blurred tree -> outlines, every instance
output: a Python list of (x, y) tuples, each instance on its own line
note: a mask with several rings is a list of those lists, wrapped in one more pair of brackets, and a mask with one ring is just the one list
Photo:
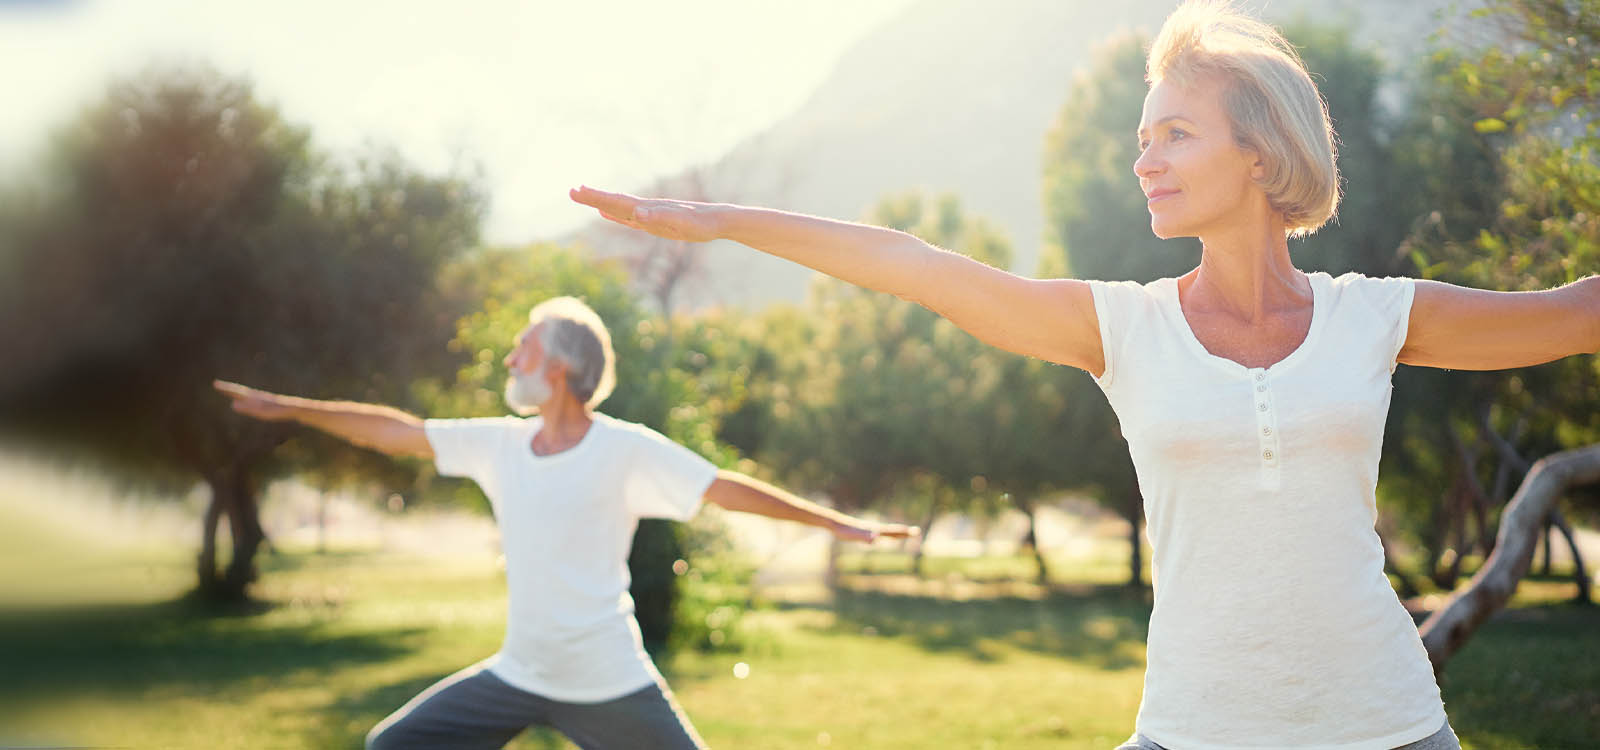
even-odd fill
[[(307, 133), (255, 98), (248, 83), (201, 68), (157, 69), (117, 83), (60, 136), (41, 176), (23, 188), (39, 210), (0, 225), (0, 243), (11, 278), (22, 280), (0, 314), (9, 363), (0, 379), (0, 403), (8, 430), (97, 457), (123, 476), (185, 483), (199, 477), (211, 490), (197, 567), (199, 591), (209, 597), (240, 599), (255, 576), (254, 555), (264, 539), (255, 498), (264, 481), (293, 469), (315, 468), (332, 477), (391, 465), (328, 440), (284, 446), (295, 431), (238, 418), (208, 389), (211, 378), (230, 378), (285, 392), (379, 400), (407, 407), (406, 385), (418, 374), (449, 366), (441, 345), (455, 316), (433, 291), (436, 267), (476, 241), (483, 201), (467, 179), (419, 175), (390, 154), (376, 154), (341, 169), (312, 151)], [(233, 551), (227, 567), (217, 570), (217, 528), (225, 517)]]
[[(1009, 504), (1029, 515), (1028, 544), (1035, 555), (1041, 580), (1048, 576), (1048, 566), (1038, 548), (1035, 522), (1040, 500), (1048, 491), (1079, 485), (1073, 474), (1085, 452), (1077, 435), (1064, 434), (1059, 416), (1071, 407), (1063, 397), (1064, 384), (1075, 376), (1064, 368), (995, 350), (919, 305), (821, 278), (814, 287), (805, 318), (789, 312), (767, 317), (769, 328), (778, 332), (776, 357), (789, 365), (777, 387), (762, 455), (798, 484), (824, 493), (849, 511), (868, 509), (920, 518), (925, 528), (944, 511), (986, 516)], [(1008, 267), (1012, 259), (1009, 242), (987, 222), (967, 214), (955, 196), (926, 197), (914, 192), (882, 199), (867, 219), (872, 223), (901, 230), (997, 267)], [(920, 574), (923, 557), (920, 545), (913, 557)]]
[[(1136, 131), (1147, 89), (1143, 81), (1146, 40), (1132, 35), (1111, 41), (1096, 52), (1091, 67), (1074, 81), (1062, 111), (1046, 136), (1043, 175), (1047, 241), (1041, 259), (1039, 276), (1148, 281), (1187, 272), (1198, 260), (1198, 243), (1192, 240), (1161, 241), (1150, 232), (1148, 209), (1131, 166), (1138, 157)], [(1129, 521), (1130, 585), (1143, 585), (1142, 540), (1143, 503), (1115, 414), (1090, 378), (1077, 375), (1063, 384), (1062, 399), (1073, 406), (1067, 428), (1077, 446), (1088, 446), (1077, 463), (1079, 481)]]
[[(996, 350), (965, 334), (944, 319), (937, 319), (933, 343), (939, 361), (954, 363), (953, 380), (942, 389), (950, 395), (940, 420), (949, 425), (942, 436), (924, 435), (924, 445), (933, 451), (924, 466), (952, 490), (944, 495), (960, 510), (982, 514), (1007, 505), (1026, 514), (1029, 524), (1023, 545), (1034, 555), (1039, 583), (1049, 580), (1049, 568), (1038, 538), (1038, 512), (1045, 497), (1060, 490), (1081, 489), (1101, 497), (1112, 497), (1097, 480), (1110, 475), (1101, 468), (1127, 466), (1125, 445), (1102, 424), (1085, 431), (1086, 419), (1103, 411), (1103, 397), (1086, 386), (1088, 377), (1073, 369)], [(1013, 262), (1009, 242), (983, 221), (966, 216), (953, 195), (920, 202), (915, 195), (883, 201), (872, 220), (910, 233), (1004, 269)], [(918, 370), (944, 376), (942, 369)]]

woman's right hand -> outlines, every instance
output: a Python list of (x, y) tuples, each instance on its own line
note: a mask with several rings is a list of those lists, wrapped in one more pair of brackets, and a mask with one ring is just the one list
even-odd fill
[(694, 242), (702, 242), (718, 239), (717, 212), (726, 207), (716, 204), (664, 199), (645, 199), (623, 193), (615, 193), (582, 186), (568, 192), (571, 199), (578, 203), (593, 207), (606, 219), (666, 239)]

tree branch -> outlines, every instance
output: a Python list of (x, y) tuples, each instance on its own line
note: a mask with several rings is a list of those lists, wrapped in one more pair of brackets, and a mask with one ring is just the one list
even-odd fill
[(1428, 618), (1420, 628), (1422, 640), (1437, 673), (1491, 615), (1503, 607), (1530, 566), (1537, 538), (1556, 501), (1570, 488), (1600, 481), (1600, 443), (1547, 456), (1534, 464), (1503, 514), (1495, 550), (1466, 587), (1451, 595), (1445, 606)]

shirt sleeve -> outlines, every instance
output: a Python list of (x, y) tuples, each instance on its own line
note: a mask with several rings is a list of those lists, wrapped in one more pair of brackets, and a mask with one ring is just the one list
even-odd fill
[(1398, 363), (1398, 356), (1406, 342), (1409, 326), (1409, 319), (1413, 305), (1415, 290), (1415, 279), (1402, 277), (1366, 278), (1363, 285), (1369, 302), (1377, 312), (1382, 330), (1380, 335), (1385, 347), (1384, 355), (1389, 370), (1392, 374)]
[(705, 493), (717, 476), (717, 467), (705, 458), (648, 428), (636, 425), (630, 432), (633, 445), (625, 470), (624, 490), (627, 508), (638, 517), (665, 518), (682, 521), (690, 519), (698, 512)]
[(429, 419), (424, 421), (425, 434), (434, 454), (435, 464), (439, 475), (480, 479), (492, 464), (507, 430), (513, 429), (520, 420), (501, 418), (478, 418), (474, 419)]
[(1135, 295), (1143, 293), (1142, 286), (1132, 282), (1112, 282), (1088, 280), (1094, 303), (1105, 366), (1102, 374), (1094, 380), (1104, 391), (1113, 385), (1122, 351), (1124, 340), (1132, 315)]

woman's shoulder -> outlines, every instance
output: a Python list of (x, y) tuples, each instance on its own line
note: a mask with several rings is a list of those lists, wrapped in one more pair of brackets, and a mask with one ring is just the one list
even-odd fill
[(1307, 274), (1315, 283), (1320, 280), (1339, 299), (1352, 299), (1368, 304), (1386, 306), (1409, 300), (1414, 291), (1415, 279), (1401, 276), (1372, 277), (1356, 271), (1350, 271), (1335, 277), (1325, 272)]
[(1127, 280), (1089, 280), (1088, 283), (1096, 296), (1119, 301), (1133, 302), (1158, 301), (1176, 293), (1176, 278), (1165, 277), (1146, 282)]

